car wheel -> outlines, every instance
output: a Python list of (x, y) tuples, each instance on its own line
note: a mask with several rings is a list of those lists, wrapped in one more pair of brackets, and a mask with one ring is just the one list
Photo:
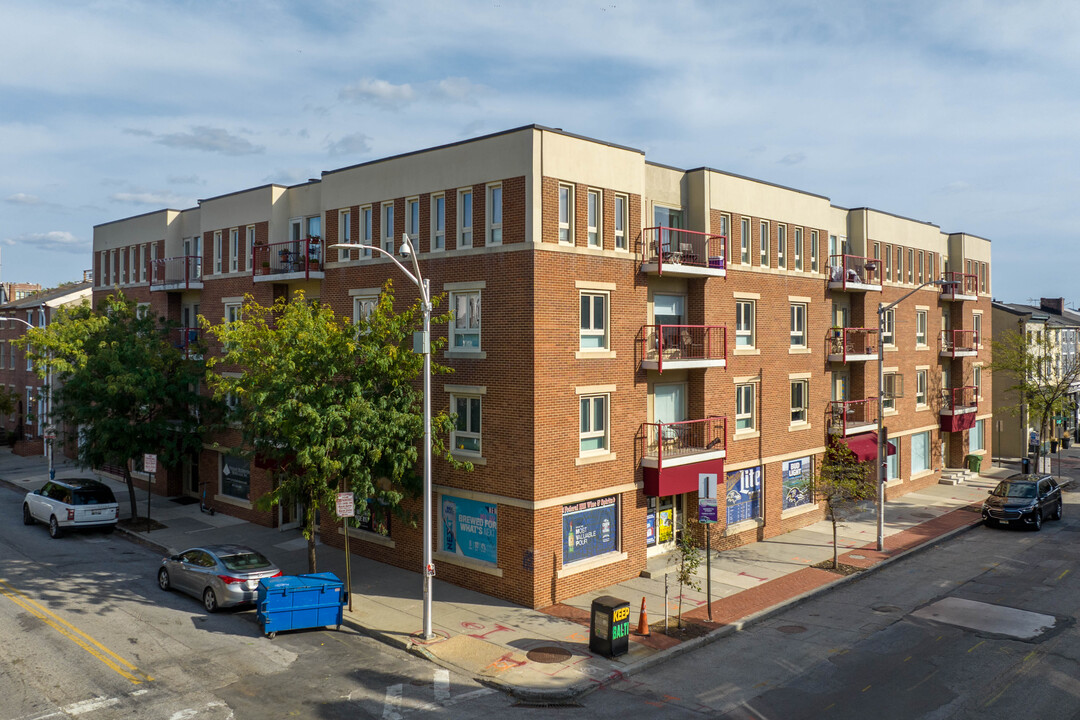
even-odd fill
[(1062, 500), (1059, 499), (1057, 503), (1053, 514), (1052, 519), (1056, 521), (1061, 521), (1063, 514), (1063, 507)]
[(1033, 517), (1033, 522), (1032, 527), (1035, 532), (1041, 530), (1042, 522), (1042, 513), (1040, 508), (1036, 508)]
[(161, 568), (158, 573), (157, 579), (159, 588), (164, 591), (168, 591), (170, 588), (170, 578), (168, 572), (165, 568)]
[(23, 504), (23, 521), (24, 525), (33, 525), (35, 521), (31, 513), (27, 504)]
[(207, 587), (203, 594), (203, 604), (208, 613), (213, 613), (218, 610), (218, 606), (216, 596), (212, 588)]
[(55, 516), (50, 517), (48, 532), (51, 538), (56, 539), (62, 536), (62, 531)]

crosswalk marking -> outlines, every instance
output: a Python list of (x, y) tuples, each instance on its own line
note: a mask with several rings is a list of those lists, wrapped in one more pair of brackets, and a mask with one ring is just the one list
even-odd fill
[(400, 707), (403, 684), (395, 684), (387, 687), (382, 716), (383, 720), (401, 720), (402, 717), (398, 711)]
[(441, 703), (450, 699), (450, 684), (449, 671), (446, 669), (438, 669), (435, 671), (434, 686), (434, 695), (436, 703)]

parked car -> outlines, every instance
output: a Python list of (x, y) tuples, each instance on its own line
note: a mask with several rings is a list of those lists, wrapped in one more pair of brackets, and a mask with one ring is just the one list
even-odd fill
[(1029, 475), (1015, 474), (1003, 480), (992, 491), (982, 507), (982, 517), (988, 526), (1026, 526), (1040, 531), (1044, 519), (1060, 520), (1062, 516), (1062, 495), (1060, 487), (1052, 476), (1045, 474)]
[(118, 504), (112, 490), (105, 484), (95, 479), (83, 478), (49, 480), (42, 488), (27, 493), (23, 505), (23, 521), (25, 525), (32, 525), (37, 521), (47, 523), (50, 537), (59, 538), (66, 529), (99, 528), (109, 531), (114, 529), (118, 520)]
[(163, 590), (174, 588), (200, 599), (208, 612), (214, 612), (220, 608), (255, 603), (260, 579), (281, 576), (282, 571), (261, 554), (250, 548), (238, 545), (209, 545), (190, 549), (163, 559), (157, 574), (158, 585)]

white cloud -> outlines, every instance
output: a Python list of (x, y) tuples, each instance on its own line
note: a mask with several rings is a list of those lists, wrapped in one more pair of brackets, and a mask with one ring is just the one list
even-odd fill
[(266, 149), (262, 146), (258, 146), (245, 139), (230, 133), (224, 129), (205, 126), (194, 126), (189, 133), (174, 133), (159, 135), (155, 142), (166, 146), (220, 153), (225, 155), (232, 156), (262, 153)]
[(333, 142), (328, 142), (328, 152), (330, 156), (357, 155), (365, 155), (371, 151), (370, 138), (362, 133), (355, 133), (353, 134), (344, 136)]
[(16, 193), (6, 198), (6, 202), (17, 205), (38, 205), (42, 204), (41, 199), (34, 195), (23, 193)]
[(43, 233), (28, 233), (4, 240), (6, 245), (26, 245), (42, 251), (51, 251), (67, 253), (88, 254), (92, 247), (92, 242), (88, 240), (81, 240), (70, 232), (62, 231), (52, 231)]
[(192, 199), (183, 197), (167, 192), (125, 192), (112, 194), (109, 199), (121, 203), (140, 205), (149, 205), (159, 207), (183, 208), (195, 204)]
[(450, 101), (464, 103), (474, 103), (478, 96), (490, 90), (483, 85), (475, 83), (464, 77), (449, 77), (436, 82), (434, 86), (433, 95)]
[(411, 85), (407, 83), (398, 85), (380, 79), (364, 78), (354, 84), (347, 86), (340, 91), (340, 99), (356, 103), (370, 102), (383, 107), (393, 109), (400, 109), (412, 102), (415, 97), (415, 93)]

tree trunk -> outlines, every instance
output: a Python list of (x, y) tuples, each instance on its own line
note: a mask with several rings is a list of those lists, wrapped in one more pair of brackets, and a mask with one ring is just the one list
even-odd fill
[(308, 563), (309, 573), (316, 573), (316, 552), (315, 529), (315, 522), (316, 512), (313, 498), (309, 497), (307, 507), (305, 507), (305, 517), (307, 529), (306, 533), (308, 544)]
[(830, 508), (830, 515), (832, 524), (833, 538), (833, 564), (834, 570), (838, 570), (838, 551), (837, 536), (838, 532), (837, 527), (837, 520), (834, 512)]
[(138, 518), (136, 495), (128, 460), (124, 460), (124, 478), (128, 490), (131, 512), (131, 517), (133, 521)]

